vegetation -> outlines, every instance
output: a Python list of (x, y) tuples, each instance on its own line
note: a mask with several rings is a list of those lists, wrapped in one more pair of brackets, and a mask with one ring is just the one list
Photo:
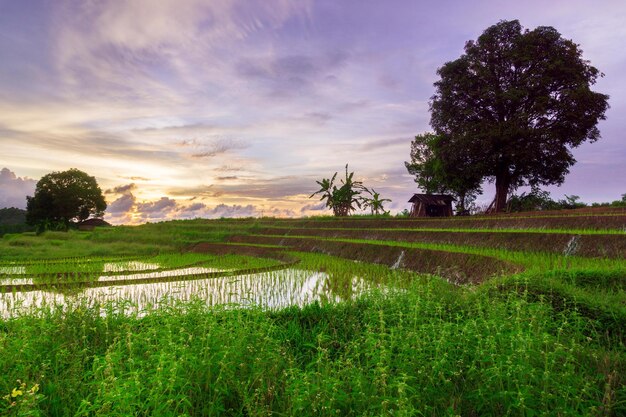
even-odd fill
[[(530, 192), (511, 196), (506, 207), (508, 212), (522, 212), (533, 211), (556, 210), (563, 210), (589, 207), (589, 205), (581, 201), (579, 196), (573, 195), (565, 195), (563, 199), (557, 200), (552, 199), (549, 192), (534, 187)], [(590, 207), (626, 207), (626, 194), (623, 194), (621, 200), (616, 200), (611, 202), (601, 203), (593, 203)]]
[[(74, 271), (98, 276), (105, 264), (116, 263), (124, 269), (110, 274), (125, 277), (144, 264), (166, 269), (196, 266), (243, 269), (275, 266), (283, 259), (299, 259), (286, 270), (232, 277), (183, 277), (177, 282), (78, 289), (68, 292), (10, 292), (0, 295), (0, 414), (15, 415), (363, 415), (543, 415), (619, 416), (626, 414), (626, 261), (623, 250), (587, 255), (585, 238), (595, 239), (588, 246), (623, 245), (626, 216), (621, 209), (582, 209), (547, 216), (525, 215), (439, 219), (356, 218), (207, 220), (179, 221), (81, 232), (10, 235), (0, 240), (0, 282), (35, 275), (52, 277)], [(475, 240), (444, 242), (415, 240), (426, 235), (475, 236)], [(456, 280), (464, 271), (484, 277), (482, 282)], [(317, 290), (315, 298), (299, 299), (298, 290)], [(535, 235), (545, 246), (520, 245)], [(424, 274), (419, 268), (434, 258), (432, 273)], [(274, 304), (278, 297), (287, 297), (292, 306)], [(253, 250), (264, 259), (250, 258)], [(551, 245), (562, 250), (547, 251)]]
[(92, 216), (101, 218), (107, 206), (101, 190), (97, 183), (95, 178), (77, 169), (71, 169), (67, 171), (50, 173), (41, 178), (36, 186), (35, 195), (27, 198), (27, 222), (32, 225), (37, 225), (40, 231), (50, 228), (60, 228), (66, 230), (72, 222), (80, 222)]
[(452, 195), (455, 199), (457, 214), (468, 214), (472, 204), (477, 195), (481, 193), (481, 184), (482, 178), (476, 168), (478, 166), (470, 159), (472, 154), (464, 153), (454, 153), (446, 149), (446, 144), (442, 137), (431, 133), (425, 133), (415, 137), (411, 144), (411, 161), (404, 164), (410, 174), (415, 176), (415, 181), (421, 189), (430, 194), (440, 193)]
[(365, 209), (369, 208), (372, 215), (380, 215), (389, 213), (384, 210), (384, 203), (392, 201), (389, 199), (381, 198), (379, 193), (373, 189), (370, 191), (369, 189), (368, 191), (372, 197), (368, 198), (366, 197), (364, 201), (363, 208)]
[(18, 225), (26, 223), (26, 211), (24, 210), (12, 207), (13, 208), (0, 208), (0, 225)]
[(8, 233), (19, 233), (33, 230), (31, 229), (33, 228), (26, 224), (26, 211), (18, 208), (10, 207), (12, 208), (0, 208), (0, 237)]
[[(384, 213), (384, 202), (392, 200), (386, 199), (381, 199), (380, 194), (365, 187), (361, 181), (353, 180), (354, 172), (348, 173), (348, 164), (345, 165), (345, 178), (341, 180), (341, 186), (338, 187), (335, 182), (337, 176), (337, 172), (329, 179), (324, 178), (320, 181), (316, 181), (320, 188), (319, 190), (309, 196), (309, 198), (321, 194), (320, 201), (326, 200), (326, 206), (333, 210), (334, 216), (345, 217), (357, 209), (366, 208), (370, 208), (373, 214), (380, 214)], [(366, 193), (372, 195), (371, 199), (365, 196)]]
[[(466, 172), (470, 179), (483, 178), (495, 181), (496, 193), (494, 208), (496, 212), (505, 211), (508, 193), (523, 185), (537, 186), (562, 183), (569, 168), (576, 162), (570, 150), (586, 141), (592, 142), (600, 139), (597, 122), (604, 119), (608, 104), (608, 96), (594, 91), (590, 88), (602, 74), (582, 58), (582, 52), (573, 41), (565, 39), (552, 27), (539, 27), (533, 30), (524, 30), (517, 20), (500, 22), (486, 29), (476, 41), (468, 41), (465, 46), (465, 53), (456, 60), (444, 64), (437, 72), (441, 79), (435, 83), (436, 91), (431, 103), (431, 123), (437, 140), (429, 140), (423, 144), (430, 148), (434, 159), (440, 167), (434, 170), (451, 169), (459, 164), (460, 171), (471, 166)], [(454, 191), (451, 185), (458, 176), (453, 172), (447, 177), (438, 175), (438, 182)], [(411, 162), (430, 166), (428, 153), (425, 158)], [(452, 156), (456, 161), (447, 161), (444, 156)], [(476, 185), (472, 180), (467, 185)]]

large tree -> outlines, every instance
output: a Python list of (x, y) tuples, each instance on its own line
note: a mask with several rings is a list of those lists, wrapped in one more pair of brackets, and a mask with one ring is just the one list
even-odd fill
[(98, 185), (96, 179), (84, 172), (77, 169), (71, 169), (63, 172), (53, 172), (42, 177), (37, 184), (34, 196), (27, 198), (27, 222), (32, 225), (51, 224), (57, 224), (67, 228), (71, 222), (79, 222), (90, 217), (102, 217), (107, 206), (102, 191)]
[(573, 41), (565, 39), (553, 27), (538, 27), (533, 30), (524, 30), (517, 20), (500, 22), (490, 27), (475, 41), (468, 41), (465, 46), (465, 52), (460, 58), (444, 64), (437, 72), (441, 79), (435, 83), (436, 92), (431, 101), (431, 125), (444, 142), (448, 153), (469, 154), (476, 170), (496, 185), (495, 211), (505, 210), (508, 193), (522, 185), (536, 186), (562, 183), (569, 168), (576, 162), (570, 150), (586, 141), (593, 142), (600, 138), (597, 122), (604, 119), (608, 104), (608, 96), (594, 91), (590, 88), (602, 74), (582, 57), (582, 51)]

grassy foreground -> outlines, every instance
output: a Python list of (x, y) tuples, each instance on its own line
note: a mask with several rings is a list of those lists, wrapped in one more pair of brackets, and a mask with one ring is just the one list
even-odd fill
[[(342, 303), (318, 303), (279, 310), (208, 308), (203, 300), (163, 302), (148, 312), (123, 314), (115, 303), (96, 306), (80, 299), (61, 308), (44, 307), (0, 322), (0, 415), (73, 415), (94, 416), (163, 415), (229, 415), (480, 416), (491, 415), (618, 416), (626, 414), (626, 333), (626, 277), (623, 257), (607, 258), (578, 257), (566, 254), (436, 244), (369, 241), (361, 236), (350, 242), (350, 255), (337, 248), (337, 256), (299, 251), (323, 248), (315, 243), (290, 249), (291, 239), (274, 239), (302, 261), (297, 268), (329, 274), (332, 291), (350, 292), (349, 281), (355, 275), (379, 286), (376, 290)], [(81, 233), (7, 236), (0, 242), (0, 263), (56, 259), (62, 265), (77, 257), (167, 257), (203, 242), (267, 239), (264, 221), (189, 221)], [(476, 285), (455, 285), (436, 276), (420, 274), (404, 268), (419, 268), (407, 261), (397, 269), (382, 265), (343, 259), (355, 254), (354, 245), (365, 245), (362, 254), (374, 258), (380, 244), (399, 251), (418, 250), (421, 245), (445, 254), (440, 258), (452, 262), (469, 253), (518, 265), (523, 272), (494, 277)], [(325, 249), (337, 247), (336, 239), (320, 233), (317, 238), (329, 242)], [(247, 239), (232, 239), (234, 234), (247, 235)], [(303, 226), (313, 230), (318, 222)], [(317, 227), (328, 227), (327, 219)]]

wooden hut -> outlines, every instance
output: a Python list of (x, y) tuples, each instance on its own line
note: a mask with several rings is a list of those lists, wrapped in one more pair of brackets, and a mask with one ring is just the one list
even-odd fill
[(409, 201), (412, 205), (410, 216), (413, 217), (445, 217), (453, 215), (452, 206), (453, 199), (450, 195), (436, 194), (414, 194)]
[(78, 223), (78, 229), (82, 231), (90, 231), (94, 229), (96, 227), (108, 227), (112, 225), (100, 218), (91, 218), (89, 219), (88, 219)]

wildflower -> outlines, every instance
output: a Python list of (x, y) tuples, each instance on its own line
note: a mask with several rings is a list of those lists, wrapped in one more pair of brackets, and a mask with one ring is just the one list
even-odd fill
[(11, 397), (14, 398), (18, 397), (19, 396), (23, 395), (23, 390), (15, 388), (14, 387), (11, 393)]

